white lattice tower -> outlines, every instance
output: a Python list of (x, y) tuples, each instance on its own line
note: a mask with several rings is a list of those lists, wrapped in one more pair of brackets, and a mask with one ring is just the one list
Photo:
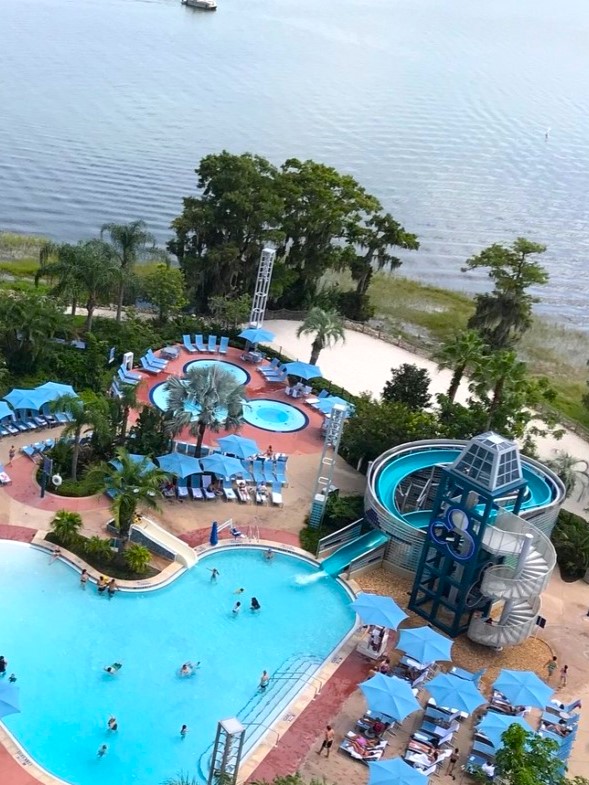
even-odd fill
[(218, 722), (207, 785), (236, 785), (242, 753), (245, 734), (245, 727), (235, 718), (230, 718)]
[(269, 291), (276, 254), (275, 250), (271, 248), (264, 248), (261, 254), (251, 312), (250, 315), (249, 326), (253, 328), (258, 328), (262, 327), (266, 310)]
[(312, 500), (309, 524), (312, 528), (319, 528), (325, 511), (325, 507), (332, 483), (335, 467), (336, 459), (338, 452), (345, 421), (348, 414), (348, 407), (342, 404), (336, 404), (332, 408), (327, 428)]

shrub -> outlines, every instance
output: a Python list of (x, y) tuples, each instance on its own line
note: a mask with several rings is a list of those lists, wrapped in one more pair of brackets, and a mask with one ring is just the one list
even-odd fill
[(431, 379), (427, 370), (414, 364), (404, 363), (400, 367), (392, 369), (392, 375), (390, 380), (386, 382), (382, 395), (383, 401), (403, 404), (413, 411), (420, 411), (426, 408), (430, 402), (429, 388)]
[(311, 553), (316, 554), (319, 540), (323, 537), (363, 517), (364, 509), (362, 496), (331, 496), (328, 500), (323, 520), (320, 528), (311, 528), (308, 524), (308, 516), (304, 528), (300, 530), (299, 535), (300, 546)]
[(104, 563), (108, 563), (112, 561), (114, 555), (110, 545), (109, 540), (106, 540), (97, 536), (93, 536), (85, 540), (84, 545), (84, 552), (87, 556), (95, 558)]
[(55, 535), (64, 546), (73, 545), (80, 537), (80, 530), (83, 524), (82, 518), (78, 513), (65, 510), (59, 510), (56, 514), (51, 522), (51, 529)]
[(561, 510), (551, 538), (557, 554), (558, 563), (564, 579), (573, 580), (580, 578), (589, 567), (589, 523), (583, 518), (565, 510)]
[(146, 572), (151, 560), (151, 555), (149, 550), (145, 546), (135, 543), (131, 543), (123, 553), (124, 559), (129, 569), (138, 574), (143, 574)]

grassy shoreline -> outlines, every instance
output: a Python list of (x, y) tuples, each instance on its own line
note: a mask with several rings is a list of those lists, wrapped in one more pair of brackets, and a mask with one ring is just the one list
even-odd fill
[[(427, 357), (434, 357), (438, 348), (445, 340), (464, 327), (474, 308), (473, 299), (468, 294), (438, 287), (400, 276), (379, 273), (374, 276), (368, 293), (376, 312), (375, 317), (384, 333), (402, 340), (413, 347), (416, 352)], [(587, 388), (589, 349), (589, 335), (537, 316), (530, 330), (524, 337), (517, 350), (521, 359), (527, 362), (532, 374), (549, 377), (558, 395), (554, 408), (564, 419), (589, 429), (589, 412), (580, 401)], [(38, 252), (46, 238), (0, 232), (0, 289), (13, 288), (25, 289), (33, 285), (33, 279), (38, 266)], [(354, 288), (350, 275), (332, 273), (325, 277), (326, 283), (337, 284), (342, 290)], [(140, 269), (145, 274), (150, 265)]]

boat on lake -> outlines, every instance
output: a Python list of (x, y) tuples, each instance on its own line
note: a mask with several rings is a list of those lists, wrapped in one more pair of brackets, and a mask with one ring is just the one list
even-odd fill
[(182, 0), (182, 4), (190, 7), (204, 10), (215, 11), (217, 10), (217, 3), (213, 0)]

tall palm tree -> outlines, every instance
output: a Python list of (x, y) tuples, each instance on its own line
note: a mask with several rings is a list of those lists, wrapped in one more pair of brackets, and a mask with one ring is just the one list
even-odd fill
[(47, 242), (40, 247), (39, 256), (40, 265), (35, 275), (35, 285), (38, 285), (40, 278), (47, 278), (55, 281), (51, 291), (51, 296), (67, 298), (71, 305), (71, 315), (75, 317), (80, 295), (80, 285), (77, 275), (78, 259), (80, 246), (63, 243), (59, 244), (51, 242)]
[(438, 356), (438, 369), (451, 369), (453, 373), (447, 395), (450, 402), (454, 402), (460, 383), (464, 375), (478, 364), (485, 351), (485, 345), (479, 334), (474, 330), (466, 330), (456, 335), (442, 346)]
[(115, 522), (120, 534), (120, 551), (124, 549), (134, 517), (140, 505), (156, 510), (160, 509), (158, 503), (162, 496), (161, 488), (168, 476), (165, 472), (158, 468), (149, 468), (146, 457), (142, 462), (133, 461), (125, 448), (119, 448), (116, 452), (116, 457), (119, 463), (116, 467), (109, 464), (96, 467), (90, 473), (93, 477), (98, 476), (102, 477), (104, 490), (112, 498), (111, 509)]
[(116, 401), (118, 409), (119, 423), (119, 437), (122, 443), (126, 437), (130, 410), (138, 407), (137, 391), (135, 386), (127, 384), (119, 384), (120, 395)]
[(145, 222), (140, 219), (126, 224), (106, 223), (101, 228), (100, 235), (103, 239), (106, 233), (109, 237), (111, 248), (118, 263), (120, 276), (118, 286), (116, 321), (120, 323), (126, 285), (132, 276), (134, 265), (139, 259), (144, 258), (155, 252), (155, 237), (147, 230)]
[[(218, 366), (211, 366), (203, 368), (192, 367), (184, 377), (170, 377), (166, 384), (168, 396), (168, 410), (173, 414), (169, 428), (171, 434), (176, 434), (188, 425), (191, 435), (197, 436), (196, 447), (196, 457), (200, 456), (203, 441), (207, 428), (214, 432), (236, 430), (242, 425), (243, 405), (247, 399), (244, 386), (237, 384), (232, 373)], [(195, 406), (198, 410), (198, 416), (194, 419)]]
[(103, 433), (108, 429), (108, 405), (106, 400), (95, 395), (89, 396), (86, 402), (81, 398), (70, 395), (64, 395), (52, 402), (51, 407), (53, 411), (64, 411), (70, 415), (71, 421), (64, 427), (62, 436), (73, 436), (71, 475), (72, 480), (77, 481), (77, 473), (80, 450), (80, 443), (83, 434), (92, 431)]
[(473, 373), (473, 382), (470, 387), (475, 390), (479, 397), (486, 407), (488, 418), (487, 427), (492, 428), (496, 414), (505, 401), (507, 396), (515, 396), (529, 387), (526, 364), (518, 360), (515, 352), (510, 350), (501, 350), (482, 356)]
[(299, 327), (297, 331), (297, 336), (308, 334), (316, 334), (313, 341), (311, 354), (309, 362), (316, 365), (320, 352), (325, 348), (331, 346), (339, 341), (345, 342), (345, 333), (343, 320), (340, 314), (334, 310), (328, 311), (314, 306), (309, 312), (303, 323)]

